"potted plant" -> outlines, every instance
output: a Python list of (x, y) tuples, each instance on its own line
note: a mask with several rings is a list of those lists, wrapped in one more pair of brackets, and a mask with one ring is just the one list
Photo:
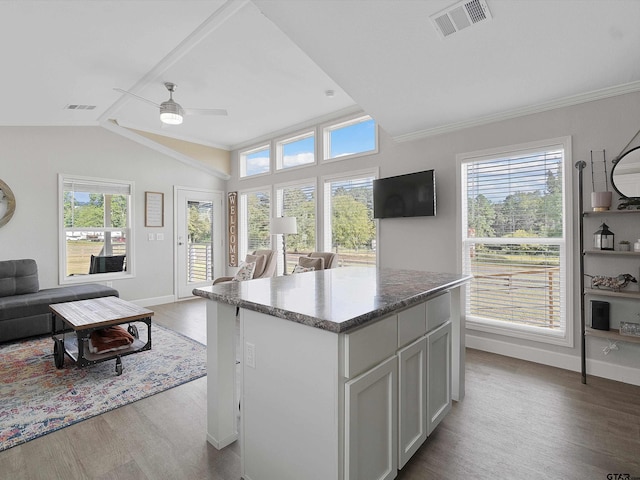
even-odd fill
[(619, 250), (622, 251), (630, 251), (630, 242), (626, 240), (621, 240), (619, 243)]

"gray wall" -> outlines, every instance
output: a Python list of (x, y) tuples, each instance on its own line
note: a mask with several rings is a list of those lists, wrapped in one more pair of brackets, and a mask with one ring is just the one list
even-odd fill
[[(573, 178), (574, 230), (575, 241), (572, 249), (574, 266), (574, 348), (555, 346), (471, 330), (467, 331), (468, 345), (487, 350), (574, 370), (580, 369), (579, 295), (577, 170), (573, 166), (578, 159), (588, 161), (590, 150), (606, 150), (609, 161), (618, 154), (640, 127), (640, 93), (632, 93), (498, 122), (397, 144), (381, 127), (379, 154), (339, 162), (335, 162), (254, 179), (238, 180), (237, 160), (239, 151), (232, 152), (232, 178), (228, 183), (228, 191), (241, 190), (258, 186), (378, 166), (381, 177), (435, 168), (437, 189), (437, 217), (386, 219), (379, 222), (378, 250), (380, 266), (438, 271), (459, 271), (457, 222), (459, 205), (456, 181), (456, 154), (571, 135), (573, 156), (568, 173)], [(589, 359), (588, 370), (595, 374), (640, 384), (640, 344), (620, 343), (620, 350), (603, 356), (602, 349), (609, 342), (590, 338), (588, 342)], [(615, 231), (618, 240), (640, 238), (640, 215), (629, 219), (624, 231)], [(586, 206), (590, 202), (591, 180), (588, 170), (585, 174)], [(640, 304), (628, 303), (622, 309), (640, 311)], [(631, 272), (638, 276), (640, 259)], [(638, 321), (637, 316), (628, 321)]]
[[(0, 259), (33, 258), (38, 262), (41, 289), (58, 285), (58, 173), (135, 181), (135, 212), (136, 278), (112, 281), (114, 288), (118, 289), (122, 298), (142, 304), (160, 303), (174, 297), (173, 225), (173, 185), (224, 191), (226, 182), (181, 163), (100, 127), (0, 127), (0, 178), (8, 184), (16, 198), (16, 211), (10, 222), (0, 229)], [(144, 191), (162, 192), (165, 196), (165, 228), (144, 228)], [(164, 241), (147, 242), (147, 233), (164, 233)]]

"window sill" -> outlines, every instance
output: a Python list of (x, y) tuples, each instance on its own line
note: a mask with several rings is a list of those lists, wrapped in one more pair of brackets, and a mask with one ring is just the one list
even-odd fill
[(468, 316), (466, 319), (466, 328), (469, 330), (475, 330), (502, 336), (517, 338), (542, 343), (554, 345), (558, 345), (571, 348), (573, 347), (573, 335), (567, 335), (566, 330), (549, 330), (541, 331), (542, 328), (523, 325), (504, 325), (503, 322), (476, 319)]

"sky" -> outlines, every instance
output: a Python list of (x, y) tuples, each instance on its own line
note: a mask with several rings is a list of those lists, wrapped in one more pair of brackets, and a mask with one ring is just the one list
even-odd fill
[[(375, 124), (373, 120), (366, 121), (331, 130), (330, 139), (331, 144), (330, 153), (330, 158), (336, 158), (375, 149)], [(315, 139), (312, 135), (282, 145), (283, 151), (282, 167), (287, 168), (313, 163), (315, 154)], [(246, 175), (249, 176), (269, 172), (269, 146), (262, 149), (246, 155)]]

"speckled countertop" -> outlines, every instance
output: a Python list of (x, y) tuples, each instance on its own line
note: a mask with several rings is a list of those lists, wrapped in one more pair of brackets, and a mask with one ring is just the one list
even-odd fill
[(239, 282), (227, 282), (193, 290), (194, 295), (264, 313), (299, 323), (337, 333), (344, 332), (387, 314), (424, 301), (437, 293), (460, 286), (472, 277), (466, 275), (393, 269), (379, 269), (363, 267), (345, 267), (305, 273)]

